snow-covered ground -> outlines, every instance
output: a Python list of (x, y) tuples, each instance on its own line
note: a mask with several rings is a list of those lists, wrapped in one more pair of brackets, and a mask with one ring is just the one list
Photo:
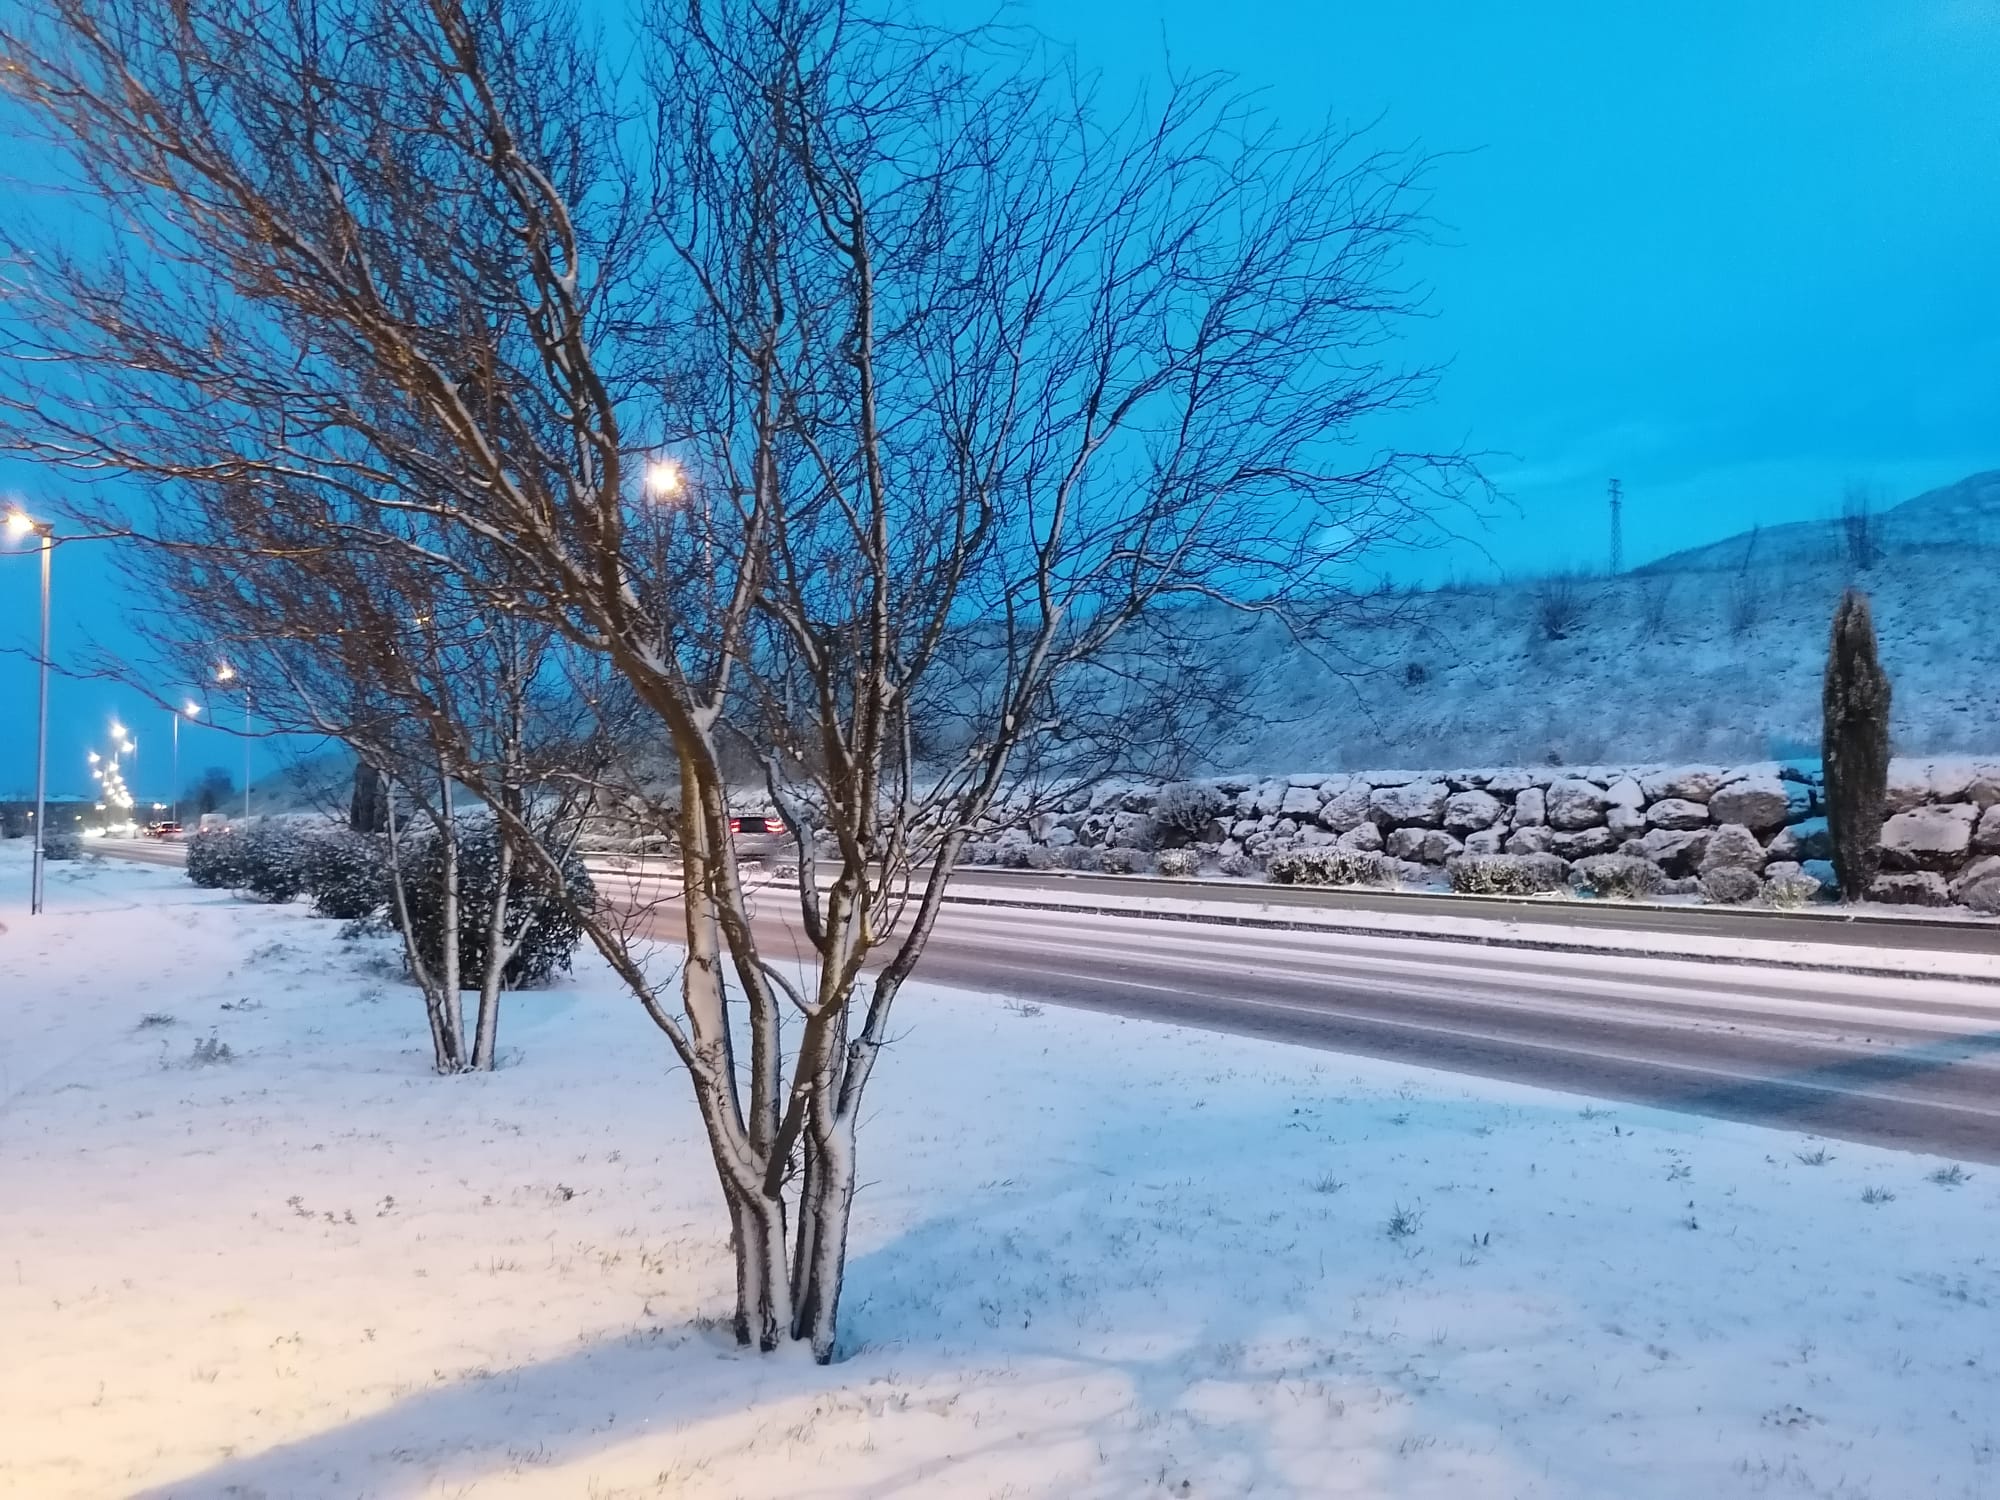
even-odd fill
[(912, 993), (868, 1123), (843, 1363), (741, 1354), (727, 1339), (728, 1269), (715, 1190), (669, 1053), (593, 962), (561, 989), (514, 999), (496, 1076), (431, 1078), (418, 1007), (378, 947), (292, 909), (245, 907), (144, 866), (54, 866), (52, 914), (25, 916), (17, 861), (0, 872), (0, 1427), (0, 1493), (28, 1496), (911, 1496), (1983, 1496), (2000, 1494), (2000, 1173), (1940, 1183), (1941, 1161), (1225, 1037), (933, 991)]

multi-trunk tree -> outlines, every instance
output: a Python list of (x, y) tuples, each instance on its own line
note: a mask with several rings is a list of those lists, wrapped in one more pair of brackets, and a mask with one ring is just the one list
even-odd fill
[[(1005, 31), (950, 32), (839, 0), (657, 2), (637, 22), (642, 85), (616, 77), (565, 6), (533, 0), (349, 0), (277, 9), (245, 0), (38, 0), (0, 44), (18, 115), (52, 139), (105, 228), (68, 253), (41, 244), (20, 293), (15, 353), (56, 372), (13, 403), (15, 441), (44, 456), (151, 484), (159, 503), (126, 521), (180, 546), (213, 545), (233, 486), (298, 530), (450, 578), (469, 598), (559, 631), (581, 702), (622, 716), (601, 775), (619, 782), (674, 841), (678, 973), (650, 967), (629, 915), (590, 913), (590, 935), (684, 1064), (700, 1107), (738, 1258), (737, 1336), (767, 1349), (794, 1336), (833, 1356), (865, 1092), (967, 836), (1020, 788), (1087, 777), (1176, 699), (1198, 696), (1188, 648), (1243, 618), (1281, 617), (1310, 644), (1338, 623), (1371, 547), (1410, 535), (1478, 478), (1460, 459), (1365, 443), (1368, 418), (1421, 401), (1430, 377), (1393, 361), (1394, 325), (1414, 301), (1397, 256), (1422, 226), (1417, 162), (1337, 132), (1287, 139), (1222, 79), (1186, 78), (1117, 110), (1035, 42)], [(800, 851), (790, 919), (812, 959), (800, 965), (747, 895), (730, 836), (732, 765), (756, 764)], [(504, 783), (460, 772), (507, 830), (518, 830)]]

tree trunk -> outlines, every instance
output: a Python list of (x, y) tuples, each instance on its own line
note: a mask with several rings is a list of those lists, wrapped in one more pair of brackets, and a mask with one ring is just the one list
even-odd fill
[(494, 1066), (499, 1011), (506, 963), (511, 959), (514, 948), (506, 939), (506, 925), (509, 912), (509, 887), (513, 865), (513, 848), (505, 837), (498, 838), (496, 855), (497, 873), (496, 891), (489, 913), (484, 966), (477, 1005), (476, 1026), (471, 1066), (478, 1071), (491, 1071)]
[(816, 1129), (812, 1154), (814, 1161), (811, 1208), (801, 1205), (802, 1227), (808, 1215), (815, 1228), (799, 1293), (799, 1308), (793, 1326), (810, 1344), (817, 1363), (830, 1364), (834, 1352), (855, 1181), (856, 1134), (852, 1115), (828, 1119), (822, 1132)]

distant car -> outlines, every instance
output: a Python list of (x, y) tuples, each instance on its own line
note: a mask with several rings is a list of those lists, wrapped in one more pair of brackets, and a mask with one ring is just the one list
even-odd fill
[(774, 811), (730, 816), (730, 825), (733, 844), (739, 859), (765, 860), (774, 858), (786, 851), (788, 837), (785, 823)]
[(229, 823), (226, 814), (214, 812), (200, 814), (198, 827), (200, 831), (207, 831), (225, 829)]
[(183, 831), (183, 825), (176, 821), (167, 820), (149, 824), (144, 832), (146, 837), (162, 840), (181, 837)]

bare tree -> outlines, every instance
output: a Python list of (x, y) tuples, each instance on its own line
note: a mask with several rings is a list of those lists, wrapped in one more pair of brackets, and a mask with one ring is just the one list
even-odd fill
[[(1171, 689), (1191, 645), (1229, 616), (1279, 620), (1309, 643), (1339, 619), (1361, 559), (1479, 481), (1459, 457), (1360, 446), (1365, 419), (1424, 399), (1431, 376), (1391, 360), (1395, 323), (1414, 303), (1396, 257), (1422, 226), (1418, 162), (1337, 131), (1288, 141), (1222, 79), (1187, 77), (1120, 112), (1031, 41), (998, 30), (956, 34), (830, 0), (655, 5), (641, 40), (656, 117), (639, 122), (562, 7), (539, 0), (345, 0), (276, 10), (247, 0), (47, 0), (0, 41), (13, 93), (121, 234), (21, 259), (19, 369), (56, 368), (13, 402), (16, 442), (49, 459), (155, 481), (173, 500), (146, 529), (191, 543), (236, 485), (294, 526), (452, 578), (483, 603), (547, 623), (619, 685), (672, 769), (682, 968), (663, 980), (617, 913), (592, 913), (589, 932), (688, 1070), (733, 1228), (739, 1338), (769, 1349), (789, 1335), (833, 1356), (864, 1094), (966, 838), (1016, 791), (1090, 776)], [(814, 961), (801, 967), (767, 945), (731, 845), (728, 760), (750, 750), (799, 847), (796, 914)], [(459, 772), (506, 828), (519, 824), (503, 779)]]
[(1878, 547), (1875, 532), (1875, 496), (1872, 488), (1863, 482), (1849, 482), (1844, 489), (1840, 515), (1844, 559), (1851, 574), (1858, 574), (1872, 568), (1877, 560)]

